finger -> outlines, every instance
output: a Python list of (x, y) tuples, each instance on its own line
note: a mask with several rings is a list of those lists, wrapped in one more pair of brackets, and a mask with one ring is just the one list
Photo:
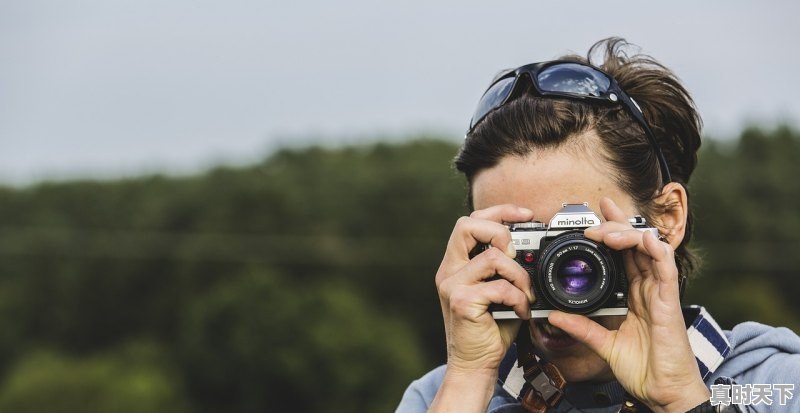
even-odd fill
[[(604, 240), (612, 238), (616, 240), (611, 243), (617, 243), (612, 248), (618, 247), (623, 248), (635, 248), (636, 252), (632, 257), (640, 273), (645, 274), (652, 274), (658, 281), (672, 281), (672, 277), (677, 281), (677, 270), (675, 266), (674, 253), (670, 245), (664, 242), (659, 241), (651, 232), (647, 231), (643, 232), (635, 230), (632, 230), (621, 233), (614, 233), (608, 234)], [(638, 235), (631, 234), (638, 231)], [(630, 245), (636, 243), (635, 247)]]
[(462, 217), (458, 219), (451, 235), (442, 263), (443, 267), (451, 270), (442, 273), (451, 273), (454, 266), (460, 266), (469, 260), (469, 253), (480, 243), (489, 245), (504, 251), (509, 257), (514, 258), (516, 254), (508, 227), (502, 222), (519, 222), (530, 221), (533, 217), (533, 212), (525, 208), (521, 208), (508, 204), (495, 206), (482, 210), (474, 211), (470, 217)]
[(531, 318), (530, 309), (530, 303), (527, 295), (507, 281), (500, 279), (476, 285), (479, 289), (484, 290), (485, 296), (493, 303), (504, 305), (513, 308), (515, 313), (520, 319), (527, 320)]
[(604, 234), (601, 242), (610, 248), (617, 250), (635, 249), (638, 253), (645, 254), (649, 257), (650, 255), (643, 243), (643, 231), (636, 229), (631, 228), (621, 231), (614, 231)]
[(607, 197), (603, 197), (599, 202), (601, 213), (607, 221), (612, 221), (622, 223), (628, 223), (628, 217), (621, 208), (619, 208), (613, 200)]
[(498, 276), (508, 281), (518, 289), (524, 293), (530, 302), (534, 301), (530, 284), (530, 277), (527, 271), (523, 268), (515, 261), (509, 258), (497, 249), (490, 249), (483, 252), (474, 258), (451, 278), (453, 279), (447, 281), (454, 284), (474, 284)]
[(604, 239), (604, 243), (611, 248), (623, 251), (623, 263), (631, 294), (631, 299), (635, 300), (634, 291), (640, 295), (645, 294), (644, 290), (638, 291), (636, 290), (647, 286), (639, 282), (649, 277), (657, 276), (653, 261), (644, 245), (643, 241), (644, 233), (634, 229), (616, 233), (608, 233)]
[(613, 338), (613, 333), (601, 325), (585, 316), (576, 314), (565, 313), (560, 311), (552, 311), (548, 317), (548, 321), (553, 325), (563, 330), (574, 339), (584, 344), (600, 356), (603, 360), (608, 361), (607, 349), (609, 344)]
[(452, 294), (449, 301), (451, 312), (464, 318), (475, 320), (487, 312), (489, 305), (494, 304), (504, 305), (512, 308), (520, 319), (530, 319), (530, 308), (528, 300), (525, 294), (506, 280), (500, 279), (492, 281), (459, 287)]
[(629, 222), (623, 223), (612, 221), (607, 221), (601, 224), (589, 227), (584, 230), (584, 234), (586, 237), (595, 241), (601, 242), (606, 234), (614, 232), (619, 232), (627, 230), (632, 228)]
[(670, 245), (665, 242), (659, 241), (653, 233), (649, 231), (642, 235), (643, 241), (643, 245), (649, 256), (657, 262), (666, 262), (674, 265), (674, 253)]
[(448, 243), (444, 258), (442, 264), (447, 266), (456, 265), (460, 266), (470, 259), (468, 254), (479, 244), (487, 244), (500, 250), (510, 257), (514, 257), (516, 252), (511, 239), (511, 234), (509, 230), (505, 225), (487, 220), (470, 217), (460, 217), (456, 223)]
[(625, 269), (625, 273), (628, 281), (628, 308), (636, 314), (640, 316), (646, 314), (646, 302), (644, 298), (646, 295), (646, 287), (643, 282), (644, 277), (640, 271), (639, 267), (635, 261), (635, 256), (638, 255), (634, 250), (628, 250), (623, 252), (623, 264)]
[(647, 255), (633, 250), (625, 251), (624, 263), (629, 285), (629, 307), (635, 314), (649, 318), (648, 312), (654, 309), (663, 308), (659, 303), (680, 307), (680, 298), (678, 282), (678, 272), (674, 262), (674, 254), (669, 245), (658, 240), (653, 234), (648, 232), (643, 234), (642, 244), (648, 251)]
[(653, 266), (655, 267), (654, 272), (657, 278), (661, 283), (659, 290), (660, 298), (672, 300), (679, 299), (679, 284), (678, 282), (679, 276), (675, 262), (674, 251), (671, 246), (667, 243), (659, 241), (653, 234), (649, 233), (644, 236), (643, 243), (652, 258)]
[(490, 207), (485, 209), (473, 211), (470, 216), (474, 218), (483, 219), (500, 223), (507, 223), (526, 222), (533, 219), (533, 212), (529, 209), (520, 207), (510, 204), (503, 204)]

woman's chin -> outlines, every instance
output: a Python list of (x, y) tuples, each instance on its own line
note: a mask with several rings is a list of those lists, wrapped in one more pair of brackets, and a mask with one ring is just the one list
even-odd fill
[(581, 343), (573, 339), (560, 330), (551, 325), (545, 320), (531, 322), (532, 340), (540, 355), (555, 365), (568, 382), (601, 381), (608, 381), (613, 379), (609, 366), (595, 353)]
[(557, 367), (564, 377), (567, 382), (606, 382), (614, 379), (613, 375), (605, 362), (594, 354), (584, 356), (578, 356), (556, 357), (550, 361)]

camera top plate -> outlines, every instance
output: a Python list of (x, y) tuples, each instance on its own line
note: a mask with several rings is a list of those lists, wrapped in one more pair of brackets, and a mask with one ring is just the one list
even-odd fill
[(580, 204), (563, 204), (561, 209), (554, 215), (549, 224), (549, 229), (560, 229), (567, 228), (571, 229), (586, 228), (602, 223), (600, 219), (588, 206), (588, 203)]

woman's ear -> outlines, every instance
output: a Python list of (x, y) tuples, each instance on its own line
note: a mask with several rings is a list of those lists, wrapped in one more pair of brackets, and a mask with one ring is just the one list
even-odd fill
[(668, 243), (674, 248), (677, 248), (683, 240), (686, 230), (688, 215), (688, 200), (686, 188), (682, 184), (674, 182), (670, 182), (662, 189), (662, 193), (656, 198), (657, 206), (657, 215), (655, 218), (655, 224)]

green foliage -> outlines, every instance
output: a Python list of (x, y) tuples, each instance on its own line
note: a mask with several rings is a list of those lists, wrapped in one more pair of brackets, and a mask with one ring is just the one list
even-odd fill
[(408, 379), (424, 368), (419, 345), (411, 328), (401, 320), (379, 315), (381, 310), (358, 295), (345, 285), (324, 280), (320, 285), (295, 285), (272, 276), (249, 274), (232, 280), (196, 298), (186, 310), (178, 354), (194, 394), (198, 395), (198, 411), (282, 412), (309, 411), (341, 412), (390, 410), (398, 400), (396, 390), (406, 385)]
[[(391, 411), (410, 380), (445, 360), (444, 335), (433, 278), (455, 219), (464, 212), (465, 182), (449, 166), (458, 147), (445, 141), (424, 139), (394, 145), (380, 144), (329, 149), (315, 147), (277, 152), (256, 166), (218, 169), (190, 178), (145, 177), (109, 182), (46, 183), (23, 189), (0, 188), (0, 372), (0, 411), (103, 412), (150, 411), (198, 412)], [(706, 142), (690, 189), (696, 210), (695, 243), (706, 263), (690, 287), (686, 301), (706, 305), (725, 328), (748, 319), (800, 329), (800, 302), (793, 298), (800, 290), (800, 214), (800, 166), (800, 134), (784, 127), (769, 131), (748, 128), (737, 142)]]
[[(708, 305), (723, 326), (731, 327), (737, 323), (749, 319), (786, 325), (800, 332), (800, 321), (795, 315), (800, 313), (800, 306), (795, 297), (800, 289), (800, 254), (796, 254), (800, 246), (800, 187), (800, 133), (782, 126), (770, 131), (754, 128), (745, 130), (738, 141), (725, 144), (709, 144), (701, 151), (698, 169), (690, 187), (696, 212), (695, 241), (705, 259), (702, 274), (689, 291), (689, 298)], [(748, 302), (747, 296), (752, 294), (752, 301)]]
[[(49, 363), (89, 363), (96, 354), (110, 354), (145, 337), (161, 344), (183, 385), (169, 387), (187, 400), (188, 412), (322, 411), (387, 411), (395, 405), (408, 382), (444, 357), (438, 305), (431, 279), (452, 223), (461, 210), (463, 182), (449, 169), (455, 146), (440, 141), (421, 140), (399, 145), (378, 145), (330, 150), (315, 148), (279, 151), (260, 164), (240, 169), (221, 168), (190, 178), (147, 177), (113, 182), (74, 182), (40, 185), (23, 189), (0, 189), (0, 258), (0, 376), (10, 379), (43, 373)], [(76, 382), (96, 380), (89, 370), (75, 368)], [(45, 357), (29, 352), (28, 348), (57, 348), (56, 355)], [(20, 360), (42, 360), (19, 371)], [(68, 380), (56, 374), (52, 383)], [(13, 401), (25, 400), (16, 392)]]
[(102, 354), (84, 358), (72, 358), (53, 351), (34, 351), (25, 356), (9, 371), (0, 395), (0, 411), (22, 413), (38, 413), (42, 412), (57, 413), (77, 412), (90, 413), (151, 413), (170, 412), (179, 413), (187, 411), (180, 384), (175, 375), (164, 366), (164, 359), (155, 345), (138, 343), (108, 354)]

